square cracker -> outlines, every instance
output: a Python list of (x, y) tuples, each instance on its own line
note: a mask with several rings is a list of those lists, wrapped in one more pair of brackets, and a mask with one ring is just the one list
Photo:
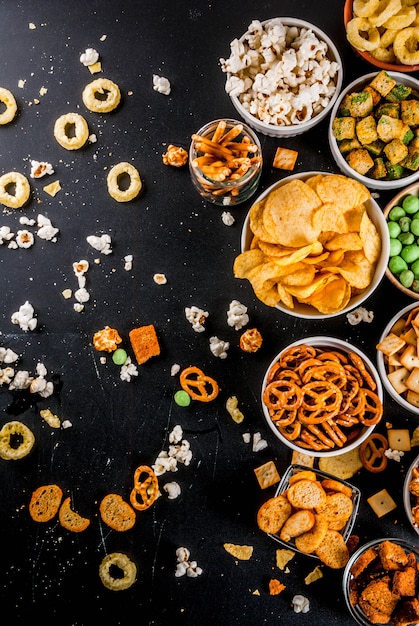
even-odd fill
[(376, 515), (380, 518), (396, 508), (398, 507), (386, 489), (383, 489), (367, 499), (368, 502), (371, 507)]
[(273, 461), (268, 461), (268, 462), (254, 469), (255, 474), (261, 489), (265, 489), (279, 482), (280, 478), (276, 467)]
[(154, 326), (152, 324), (140, 327), (130, 330), (129, 337), (133, 351), (138, 364), (140, 365), (152, 357), (160, 355), (160, 348), (156, 332)]

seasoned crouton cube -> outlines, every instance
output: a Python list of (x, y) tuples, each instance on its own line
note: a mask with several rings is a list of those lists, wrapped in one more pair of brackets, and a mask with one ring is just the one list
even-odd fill
[(361, 148), (361, 149), (351, 151), (347, 156), (346, 159), (350, 167), (362, 175), (366, 174), (374, 165), (374, 161), (366, 149)]
[(415, 148), (412, 149), (409, 145), (408, 151), (408, 155), (406, 158), (402, 163), (403, 166), (408, 169), (412, 171), (417, 171), (419, 168), (419, 149)]
[(404, 159), (408, 156), (408, 150), (407, 146), (403, 143), (401, 139), (395, 138), (384, 147), (384, 152), (390, 164), (400, 163)]
[(349, 153), (352, 149), (353, 150), (361, 148), (361, 144), (360, 143), (356, 137), (352, 138), (354, 139), (342, 140), (339, 144), (339, 148), (340, 152), (344, 155)]
[(400, 118), (400, 112), (401, 104), (397, 103), (384, 102), (378, 106), (375, 112), (376, 119), (379, 119), (383, 115), (387, 115), (394, 118)]
[(356, 133), (357, 137), (362, 145), (369, 144), (373, 142), (378, 138), (375, 119), (372, 115), (368, 115), (356, 123)]
[(370, 86), (377, 91), (384, 97), (390, 92), (397, 83), (397, 81), (390, 76), (384, 69), (376, 75), (372, 81), (370, 81)]
[(378, 139), (364, 146), (373, 157), (377, 157), (382, 154), (385, 144), (379, 139)]
[(349, 113), (352, 117), (364, 117), (368, 115), (372, 112), (373, 108), (373, 99), (371, 93), (367, 91), (363, 91), (359, 92), (350, 93), (347, 104)]
[(399, 102), (404, 100), (410, 96), (412, 91), (411, 87), (401, 84), (396, 84), (392, 89), (386, 96), (386, 99), (390, 102)]
[(383, 179), (387, 176), (387, 171), (384, 160), (380, 157), (374, 160), (374, 166), (369, 175), (373, 178), (377, 180)]
[(403, 133), (406, 125), (400, 119), (396, 119), (386, 115), (382, 115), (379, 119), (377, 123), (377, 131), (378, 137), (382, 140), (387, 143), (396, 138), (400, 138)]
[(337, 117), (333, 119), (332, 126), (333, 134), (337, 141), (340, 141), (346, 139), (353, 139), (355, 136), (355, 118), (347, 116), (349, 117)]
[(401, 117), (402, 121), (410, 126), (419, 126), (419, 100), (408, 99), (407, 100), (403, 100), (400, 104)]
[(387, 175), (390, 180), (398, 180), (404, 176), (406, 170), (405, 169), (402, 165), (398, 163), (392, 164), (388, 162), (386, 164)]
[(369, 85), (364, 88), (364, 91), (370, 92), (373, 100), (373, 106), (376, 107), (379, 103), (381, 99), (381, 95), (370, 85)]
[(408, 564), (408, 556), (403, 547), (389, 540), (385, 540), (378, 546), (379, 557), (384, 568), (388, 570), (401, 570)]

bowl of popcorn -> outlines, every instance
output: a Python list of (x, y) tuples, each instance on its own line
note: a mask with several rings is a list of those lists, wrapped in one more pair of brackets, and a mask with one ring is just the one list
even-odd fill
[(382, 70), (359, 77), (350, 83), (340, 94), (333, 107), (330, 117), (328, 135), (331, 152), (341, 172), (356, 179), (370, 188), (386, 191), (410, 185), (419, 179), (419, 140), (416, 135), (416, 128), (419, 123), (419, 81), (411, 76), (397, 72), (389, 72)]
[(230, 58), (220, 58), (221, 69), (227, 74), (225, 89), (240, 116), (253, 128), (263, 134), (275, 137), (290, 137), (304, 133), (322, 121), (329, 113), (341, 89), (343, 78), (342, 62), (339, 52), (331, 39), (315, 25), (298, 19), (285, 17), (261, 21), (253, 20), (246, 33), (230, 42)]
[(352, 531), (357, 515), (361, 494), (359, 490), (348, 482), (322, 471), (297, 464), (291, 464), (285, 472), (274, 495), (261, 505), (257, 513), (257, 526), (272, 538), (291, 550), (319, 560), (325, 565), (333, 569), (342, 569), (349, 560), (349, 551), (346, 543)]
[(414, 531), (419, 535), (419, 454), (411, 464), (406, 474), (404, 483), (403, 494), (404, 506), (407, 517)]
[(386, 271), (386, 276), (394, 286), (403, 293), (413, 299), (419, 300), (419, 181), (401, 190), (386, 206), (384, 210), (384, 215), (387, 221), (390, 240), (389, 262)]
[(352, 618), (361, 626), (370, 626), (374, 624), (409, 624), (413, 625), (419, 623), (419, 602), (417, 598), (419, 591), (419, 580), (417, 574), (419, 558), (419, 550), (417, 546), (398, 538), (390, 537), (375, 539), (365, 544), (353, 553), (345, 567), (342, 582), (344, 596), (348, 610)]
[(416, 2), (405, 2), (401, 4), (398, 0), (381, 3), (376, 0), (346, 0), (344, 7), (344, 22), (347, 38), (354, 50), (366, 61), (372, 65), (388, 71), (414, 72), (419, 70), (419, 62), (417, 20), (418, 16)]
[(290, 344), (275, 356), (267, 369), (262, 384), (261, 397), (263, 413), (270, 430), (283, 444), (295, 451), (317, 457), (327, 457), (336, 456), (358, 447), (372, 432), (381, 419), (383, 412), (383, 390), (378, 372), (372, 362), (360, 349), (346, 341), (330, 337), (316, 336), (302, 339)]
[(419, 415), (419, 355), (417, 345), (419, 333), (419, 304), (414, 301), (396, 313), (386, 326), (377, 344), (377, 367), (385, 389), (394, 401), (411, 413)]
[(389, 238), (386, 222), (381, 209), (365, 186), (352, 178), (338, 174), (307, 172), (288, 176), (275, 183), (260, 195), (250, 209), (243, 225), (240, 254), (236, 258), (233, 265), (234, 277), (249, 280), (256, 297), (266, 305), (293, 316), (308, 319), (326, 319), (345, 314), (359, 306), (374, 292), (384, 276), (389, 254)]

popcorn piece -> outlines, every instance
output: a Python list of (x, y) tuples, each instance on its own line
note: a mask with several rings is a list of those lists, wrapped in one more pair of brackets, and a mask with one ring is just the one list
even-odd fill
[(224, 211), (221, 216), (223, 223), (227, 226), (231, 226), (234, 224), (235, 220), (233, 216), (230, 212), (226, 211)]
[(43, 161), (31, 160), (31, 166), (30, 177), (38, 179), (48, 174), (50, 175), (54, 173), (54, 170), (51, 164)]
[(233, 300), (230, 304), (227, 313), (227, 321), (228, 325), (235, 328), (235, 330), (239, 330), (245, 326), (249, 321), (249, 317), (247, 314), (247, 307), (236, 300)]
[(9, 390), (21, 390), (28, 389), (33, 379), (29, 374), (29, 372), (25, 370), (19, 370), (15, 375), (9, 386)]
[(384, 451), (385, 456), (388, 458), (397, 462), (400, 462), (402, 457), (404, 456), (404, 452), (400, 450), (393, 450), (389, 448)]
[(208, 318), (209, 313), (195, 306), (190, 307), (185, 307), (185, 311), (186, 319), (191, 323), (192, 327), (195, 332), (202, 332), (205, 330), (204, 326), (207, 316)]
[(15, 373), (14, 369), (11, 367), (5, 367), (7, 368), (0, 369), (0, 385), (1, 387), (4, 383), (5, 384), (9, 385), (14, 377)]
[(111, 238), (108, 234), (104, 234), (99, 237), (91, 235), (86, 238), (87, 242), (95, 249), (100, 252), (106, 255), (112, 253), (111, 242)]
[(161, 93), (165, 95), (169, 95), (171, 91), (171, 86), (169, 81), (167, 78), (161, 77), (155, 74), (153, 76), (153, 89), (159, 93)]
[(156, 273), (155, 275), (154, 273), (153, 279), (156, 284), (162, 285), (167, 283), (167, 279), (165, 275), (161, 273)]
[(16, 240), (18, 247), (27, 249), (27, 248), (31, 247), (34, 243), (34, 237), (32, 233), (25, 229), (26, 230), (20, 230), (18, 231), (16, 236)]
[(83, 304), (89, 301), (90, 297), (90, 295), (87, 290), (83, 287), (75, 291), (74, 294), (75, 299), (81, 304)]
[(33, 226), (36, 222), (36, 220), (32, 219), (30, 219), (26, 216), (21, 216), (19, 219), (19, 223), (22, 225)]
[(346, 315), (348, 322), (352, 325), (357, 325), (363, 321), (369, 323), (373, 322), (374, 316), (373, 311), (367, 311), (367, 309), (363, 307), (357, 307), (354, 311), (350, 312)]
[(187, 466), (190, 464), (192, 457), (192, 453), (189, 442), (182, 439), (183, 435), (182, 429), (180, 425), (176, 425), (169, 435), (169, 441), (170, 445), (168, 451), (162, 451), (159, 453), (154, 465), (152, 467), (157, 476), (163, 475), (166, 471), (177, 471), (177, 463), (179, 462)]
[(133, 255), (126, 255), (124, 258), (124, 270), (129, 271), (131, 271), (133, 266)]
[(222, 359), (225, 359), (227, 356), (227, 352), (230, 346), (229, 342), (224, 341), (215, 336), (210, 338), (210, 349), (213, 355)]
[(305, 597), (301, 595), (295, 595), (292, 600), (292, 605), (295, 613), (307, 613), (310, 609), (310, 605), (309, 600)]
[(181, 489), (178, 483), (174, 481), (167, 483), (163, 486), (163, 488), (166, 492), (168, 495), (168, 499), (175, 499), (180, 495), (181, 491)]
[(14, 351), (9, 348), (0, 347), (0, 363), (10, 364), (15, 362), (17, 361), (19, 357)]
[(188, 158), (188, 153), (184, 148), (175, 146), (171, 144), (168, 147), (167, 151), (162, 155), (162, 159), (164, 164), (176, 167), (181, 167), (187, 164)]
[(99, 54), (95, 49), (91, 48), (87, 48), (84, 53), (81, 54), (80, 58), (80, 62), (86, 67), (88, 67), (95, 64), (99, 59)]
[(186, 574), (189, 577), (196, 577), (202, 574), (202, 569), (198, 566), (196, 561), (189, 561), (190, 555), (188, 548), (181, 547), (176, 550), (177, 562), (178, 560), (175, 575), (176, 577), (180, 577)]
[(121, 366), (120, 375), (121, 380), (128, 382), (130, 382), (132, 377), (134, 376), (138, 376), (138, 371), (137, 367), (132, 361), (130, 357), (128, 356), (124, 364)]
[(257, 452), (261, 451), (266, 448), (268, 447), (267, 441), (262, 438), (260, 433), (258, 432), (253, 434), (252, 452)]
[(18, 324), (23, 331), (33, 331), (37, 326), (37, 320), (34, 314), (34, 309), (32, 305), (26, 300), (25, 304), (21, 305), (18, 311), (12, 314), (11, 318), (12, 324)]
[(51, 220), (42, 214), (38, 214), (37, 219), (37, 223), (38, 229), (37, 234), (41, 239), (55, 242), (57, 233), (58, 235), (59, 229), (52, 226)]
[(171, 376), (175, 376), (180, 370), (180, 365), (176, 363), (172, 365), (170, 372)]
[(1, 228), (0, 226), (0, 245), (4, 243), (5, 242), (9, 241), (14, 237), (14, 233), (11, 232), (10, 228), (6, 226), (2, 226)]

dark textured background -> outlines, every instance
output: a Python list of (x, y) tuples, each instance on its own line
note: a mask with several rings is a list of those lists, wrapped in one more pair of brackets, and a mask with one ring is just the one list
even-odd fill
[[(208, 624), (239, 625), (351, 624), (341, 590), (341, 574), (324, 569), (324, 578), (307, 587), (303, 580), (317, 562), (297, 555), (286, 574), (274, 567), (277, 544), (257, 530), (256, 509), (271, 494), (260, 491), (252, 469), (273, 458), (282, 473), (292, 457), (265, 426), (259, 398), (264, 371), (276, 353), (294, 339), (319, 334), (347, 338), (375, 360), (375, 344), (389, 318), (408, 302), (385, 280), (365, 306), (376, 314), (373, 323), (350, 326), (345, 316), (306, 323), (257, 302), (248, 283), (234, 279), (231, 266), (240, 248), (241, 226), (251, 201), (231, 210), (236, 221), (230, 228), (221, 222), (222, 209), (203, 202), (190, 183), (188, 171), (163, 166), (162, 155), (170, 142), (188, 148), (191, 134), (209, 120), (237, 116), (225, 92), (219, 57), (228, 57), (230, 40), (242, 34), (252, 20), (295, 15), (317, 24), (336, 42), (344, 59), (344, 84), (372, 69), (356, 56), (345, 40), (342, 18), (343, 3), (335, 0), (262, 2), (238, 1), (112, 1), (0, 0), (0, 84), (15, 93), (20, 111), (14, 123), (0, 128), (0, 173), (16, 170), (29, 174), (31, 159), (51, 161), (63, 190), (53, 199), (41, 191), (47, 180), (31, 181), (33, 197), (24, 211), (3, 210), (1, 224), (18, 231), (20, 215), (46, 214), (60, 231), (57, 243), (37, 241), (29, 250), (12, 250), (0, 245), (0, 344), (20, 354), (18, 368), (33, 371), (40, 360), (57, 386), (54, 396), (45, 400), (0, 388), (1, 424), (15, 417), (32, 427), (37, 441), (31, 456), (17, 462), (0, 461), (0, 619), (25, 626), (36, 620), (49, 624), (88, 626), (92, 624)], [(111, 490), (128, 498), (135, 466), (153, 463), (175, 424), (180, 424), (193, 452), (192, 464), (160, 479), (179, 481), (183, 494), (174, 502), (162, 496), (150, 510), (139, 514), (134, 529), (126, 533), (115, 533), (99, 522), (98, 501)], [(414, 456), (413, 452), (378, 476), (360, 472), (352, 481), (361, 488), (363, 497), (354, 531), (362, 540), (393, 535), (417, 542), (404, 517), (401, 492), (404, 473)], [(145, 364), (130, 383), (119, 381), (119, 371), (109, 358), (105, 366), (91, 344), (93, 333), (107, 325), (118, 329), (129, 351), (128, 332), (135, 326), (154, 323), (161, 343), (161, 355)], [(337, 171), (327, 144), (327, 119), (304, 136), (280, 141), (260, 135), (265, 162), (259, 191), (287, 174), (270, 167), (277, 144), (300, 151), (295, 172), (314, 170)], [(37, 524), (31, 520), (26, 506), (35, 487), (52, 482), (59, 483), (78, 511), (92, 519), (89, 529), (78, 535), (67, 532), (56, 522)], [(80, 92), (94, 78), (78, 59), (88, 46), (100, 52), (104, 76), (118, 83), (124, 96), (116, 112), (101, 116), (85, 110)], [(215, 402), (180, 408), (172, 401), (178, 380), (169, 374), (173, 363), (197, 365), (220, 382), (221, 393)], [(144, 180), (144, 193), (128, 206), (114, 202), (106, 191), (106, 169), (120, 160), (132, 161)], [(138, 580), (129, 590), (117, 593), (104, 589), (97, 570), (105, 553), (126, 551), (138, 565)], [(52, 130), (57, 116), (72, 111), (83, 113), (98, 142), (76, 152), (65, 151), (55, 141)], [(255, 355), (244, 354), (238, 347), (239, 333), (227, 325), (226, 311), (234, 298), (247, 306), (251, 322), (264, 336), (263, 348)], [(92, 298), (80, 315), (60, 292), (78, 287), (71, 264), (83, 258), (91, 262), (86, 284)], [(378, 521), (365, 499), (385, 486), (398, 504), (397, 510)], [(177, 547), (186, 546), (204, 573), (197, 579), (175, 577)], [(34, 307), (40, 324), (35, 332), (25, 333), (11, 323), (11, 315), (28, 299)], [(413, 430), (418, 419), (395, 406), (386, 395), (384, 422)], [(196, 334), (184, 316), (184, 307), (194, 305), (209, 311), (205, 334)], [(87, 235), (110, 233), (114, 252), (94, 263), (99, 254), (86, 243)], [(222, 549), (223, 542), (254, 545), (252, 560), (238, 563)], [(72, 429), (53, 431), (38, 415), (43, 407), (72, 422)], [(212, 334), (231, 342), (227, 360), (216, 359), (208, 348)], [(246, 421), (237, 426), (225, 411), (225, 400), (236, 394)], [(243, 432), (260, 432), (270, 445), (256, 454), (242, 439)], [(173, 88), (169, 98), (152, 90), (152, 74), (168, 77)], [(310, 599), (310, 613), (295, 615), (290, 604), (293, 595), (301, 593)], [(279, 597), (268, 596), (269, 578), (278, 577), (287, 587)], [(152, 281), (156, 271), (167, 275), (167, 285), (158, 286)], [(123, 256), (133, 254), (133, 271), (124, 271)], [(383, 208), (391, 196), (381, 195), (377, 200)], [(20, 78), (26, 80), (24, 90), (17, 87)]]

